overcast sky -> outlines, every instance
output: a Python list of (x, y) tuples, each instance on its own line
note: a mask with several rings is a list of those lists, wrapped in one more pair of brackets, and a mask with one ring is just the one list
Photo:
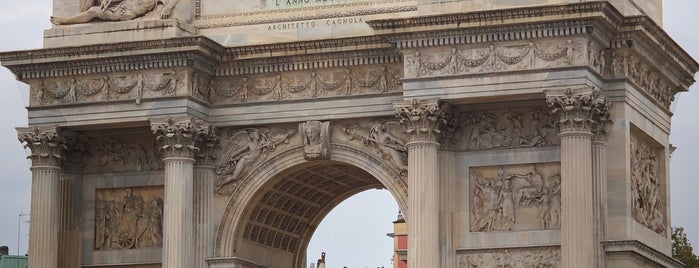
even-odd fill
[[(327, 251), (331, 268), (346, 266), (354, 268), (390, 266), (392, 242), (385, 234), (392, 231), (391, 221), (396, 219), (397, 205), (388, 192), (372, 190), (350, 198), (332, 211), (319, 227), (309, 248), (309, 262), (318, 258), (321, 251)], [(15, 126), (27, 126), (27, 86), (15, 81), (14, 77), (6, 68), (0, 68), (0, 171), (0, 245), (9, 245), (13, 254), (17, 252), (18, 214), (29, 212), (30, 182), (29, 161), (25, 159), (26, 153), (17, 140)], [(699, 143), (696, 139), (699, 132), (699, 121), (696, 117), (699, 113), (699, 87), (695, 85), (688, 93), (682, 93), (676, 101), (672, 127), (671, 142), (678, 147), (671, 160), (672, 225), (685, 227), (691, 241), (699, 249), (699, 211), (696, 207), (696, 197), (699, 192), (698, 170), (694, 169), (699, 161)], [(51, 27), (48, 19), (52, 8), (50, 0), (3, 0), (3, 7), (0, 11), (0, 51), (40, 48), (43, 30)], [(664, 4), (664, 28), (692, 57), (699, 58), (699, 39), (696, 12), (699, 8), (699, 0), (666, 0)], [(28, 232), (27, 223), (20, 223), (20, 253), (26, 253)]]

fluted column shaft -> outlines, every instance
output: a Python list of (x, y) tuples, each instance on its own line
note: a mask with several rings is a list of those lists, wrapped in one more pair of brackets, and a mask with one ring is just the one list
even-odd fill
[(59, 233), (58, 246), (59, 250), (58, 257), (58, 267), (65, 268), (80, 267), (81, 263), (81, 255), (82, 247), (81, 230), (78, 218), (81, 210), (75, 206), (80, 203), (80, 175), (74, 174), (64, 174), (60, 176), (58, 193), (59, 197), (58, 203), (59, 209)]
[(50, 166), (34, 166), (31, 168), (32, 174), (31, 207), (31, 218), (29, 244), (28, 253), (30, 257), (28, 267), (33, 268), (58, 267), (58, 210), (59, 212), (58, 193), (59, 175), (61, 171), (60, 167)]
[(35, 268), (58, 267), (58, 257), (59, 201), (59, 181), (62, 153), (66, 147), (60, 129), (54, 127), (48, 128), (33, 127), (35, 128), (18, 128), (18, 140), (31, 150), (31, 154), (28, 158), (32, 160), (31, 219), (29, 244), (28, 252), (30, 256), (28, 264), (28, 268)]
[(597, 260), (597, 267), (601, 268), (606, 267), (605, 252), (601, 244), (604, 240), (606, 235), (606, 225), (605, 218), (607, 209), (605, 199), (607, 195), (606, 187), (607, 181), (606, 168), (607, 170), (607, 146), (606, 141), (596, 140), (592, 140), (592, 167), (595, 196), (594, 210), (595, 220), (596, 232), (595, 249)]
[(206, 268), (207, 266), (205, 259), (213, 256), (214, 232), (213, 227), (213, 223), (211, 219), (213, 201), (214, 185), (214, 167), (210, 166), (196, 166), (194, 170), (194, 207), (195, 211), (194, 215), (195, 255), (195, 268)]
[(562, 267), (566, 268), (581, 267), (595, 267), (595, 239), (593, 211), (593, 190), (591, 144), (592, 133), (586, 132), (567, 132), (560, 134), (561, 140), (561, 196), (562, 216), (561, 235)]
[(439, 143), (426, 141), (408, 142), (408, 190), (410, 217), (407, 218), (409, 251), (408, 256), (408, 263), (413, 267), (440, 267), (441, 260), (439, 238), (439, 212), (440, 208), (438, 151)]
[(409, 141), (406, 145), (408, 152), (408, 213), (406, 219), (408, 234), (408, 262), (411, 267), (421, 268), (441, 267), (442, 260), (440, 238), (440, 206), (441, 202), (440, 193), (440, 169), (438, 151), (440, 145), (437, 141), (442, 132), (441, 128), (447, 123), (445, 119), (449, 106), (434, 99), (426, 100), (413, 100), (394, 103), (395, 112), (408, 135)]
[(600, 174), (606, 172), (595, 165), (596, 170), (593, 171), (592, 139), (593, 133), (602, 134), (610, 120), (610, 105), (600, 91), (592, 88), (580, 88), (576, 89), (552, 90), (546, 92), (547, 105), (552, 108), (552, 113), (560, 116), (556, 123), (560, 127), (561, 149), (561, 268), (598, 267), (600, 263), (599, 227), (601, 222), (600, 217), (599, 203), (601, 199), (599, 189), (603, 187), (599, 179)]
[(163, 234), (163, 268), (194, 268), (195, 247), (194, 236), (194, 169), (195, 157), (200, 150), (200, 142), (212, 129), (209, 125), (199, 120), (189, 117), (171, 118), (152, 121), (151, 127), (161, 145), (161, 149), (164, 151), (165, 175), (165, 184)]
[(440, 189), (441, 209), (440, 221), (439, 225), (441, 226), (440, 231), (441, 265), (442, 268), (456, 268), (456, 250), (454, 247), (453, 237), (452, 214), (454, 206), (454, 187), (453, 182), (456, 175), (457, 163), (456, 165), (455, 153), (451, 151), (440, 151), (439, 154)]
[(170, 157), (164, 159), (165, 167), (165, 181), (163, 241), (163, 268), (172, 268), (179, 267), (184, 268), (193, 267), (192, 251), (193, 245), (192, 240), (193, 220), (193, 168), (195, 160), (193, 158), (181, 157)]

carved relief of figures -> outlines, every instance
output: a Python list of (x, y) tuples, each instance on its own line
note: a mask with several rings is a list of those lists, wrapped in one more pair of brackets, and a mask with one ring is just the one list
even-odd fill
[(560, 229), (560, 168), (558, 163), (544, 163), (531, 165), (517, 165), (501, 167), (481, 167), (471, 168), (471, 191), (472, 195), (471, 231), (480, 232), (526, 230)]
[(215, 171), (220, 178), (217, 184), (219, 193), (227, 185), (241, 179), (251, 171), (255, 166), (268, 157), (270, 153), (274, 151), (279, 144), (289, 142), (289, 137), (295, 134), (295, 130), (291, 129), (282, 129), (274, 131), (266, 128), (246, 128), (244, 129), (231, 132), (225, 152)]
[(665, 193), (662, 180), (661, 170), (659, 164), (660, 160), (658, 156), (659, 146), (654, 146), (631, 134), (631, 186), (632, 204), (633, 208), (632, 212), (635, 220), (652, 230), (660, 234), (664, 234), (666, 230), (665, 208)]
[(660, 76), (660, 72), (655, 70), (639, 56), (634, 55), (630, 52), (622, 50), (612, 51), (610, 72), (611, 76), (616, 78), (625, 77), (634, 82), (640, 88), (665, 107), (668, 108), (675, 99), (675, 95), (679, 91), (665, 79)]
[(143, 97), (150, 97), (171, 96), (175, 94), (176, 87), (179, 85), (178, 75), (176, 71), (171, 71), (162, 71), (158, 72), (152, 71), (140, 73), (112, 75), (100, 77), (52, 79), (44, 80), (39, 81), (34, 87), (32, 105), (38, 105), (66, 104), (75, 103), (131, 99), (135, 100), (138, 105)]
[(179, 0), (80, 0), (80, 11), (78, 14), (66, 17), (51, 17), (51, 22), (57, 25), (86, 23), (96, 19), (107, 21), (123, 21), (132, 20), (139, 17), (148, 16), (152, 13), (160, 9), (159, 18), (166, 19), (170, 17), (173, 9), (177, 4)]
[(479, 150), (490, 149), (545, 146), (559, 144), (558, 131), (554, 126), (549, 114), (542, 109), (519, 109), (515, 110), (480, 112), (467, 112), (459, 114), (459, 119), (460, 125), (455, 134), (454, 141), (458, 150)]
[(294, 72), (233, 77), (222, 79), (218, 79), (213, 82), (213, 93), (222, 98), (215, 99), (222, 103), (301, 99), (379, 93), (399, 91), (401, 87), (402, 70), (397, 66), (373, 66), (367, 67), (350, 69), (346, 68), (328, 69), (320, 71)]
[(163, 187), (140, 187), (138, 188), (126, 188), (98, 189), (96, 193), (95, 220), (95, 250), (131, 249), (158, 247), (162, 246), (163, 194)]
[(559, 248), (512, 248), (514, 249), (484, 250), (477, 250), (470, 252), (458, 252), (458, 267), (461, 268), (555, 268), (560, 267), (561, 254)]
[(355, 140), (362, 142), (365, 146), (373, 147), (381, 158), (388, 161), (401, 171), (401, 175), (407, 175), (407, 156), (406, 139), (403, 134), (403, 127), (397, 122), (390, 121), (386, 122), (375, 122), (370, 128), (362, 126), (358, 124), (346, 125), (344, 128), (344, 134), (349, 137), (350, 141)]
[(330, 122), (308, 121), (300, 124), (300, 131), (304, 147), (304, 159), (309, 160), (329, 159), (330, 133), (329, 128)]
[(454, 47), (447, 51), (426, 50), (406, 54), (405, 60), (407, 64), (405, 77), (409, 78), (430, 77), (448, 75), (458, 75), (535, 69), (542, 68), (551, 68), (585, 64), (584, 60), (589, 56), (584, 53), (586, 45), (582, 40), (560, 39), (561, 40), (524, 43), (520, 44), (494, 45), (475, 47)]
[[(80, 136), (73, 147), (68, 153), (68, 160), (65, 164), (67, 170), (80, 172), (91, 173), (128, 172), (133, 172), (159, 170), (163, 169), (161, 153), (158, 149), (156, 140), (153, 137), (133, 135), (135, 136), (124, 135), (119, 137), (109, 136)], [(90, 146), (83, 146), (89, 142)]]

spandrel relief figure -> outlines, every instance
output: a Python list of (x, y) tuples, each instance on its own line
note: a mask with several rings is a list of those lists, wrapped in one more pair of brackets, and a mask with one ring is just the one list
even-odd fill
[(471, 231), (480, 232), (526, 230), (551, 229), (560, 228), (560, 177), (557, 164), (553, 163), (532, 165), (519, 165), (503, 167), (482, 167), (474, 168), (471, 173), (472, 188), (471, 203), (472, 208), (471, 219)]
[(216, 174), (221, 177), (217, 184), (219, 191), (225, 186), (235, 181), (239, 180), (250, 172), (254, 167), (268, 156), (280, 143), (289, 143), (289, 137), (293, 135), (296, 131), (284, 129), (279, 133), (272, 133), (269, 129), (263, 128), (247, 128), (231, 134), (230, 143), (227, 153), (223, 160), (216, 169)]
[(165, 19), (169, 18), (173, 9), (177, 4), (179, 0), (80, 0), (80, 12), (76, 15), (65, 17), (51, 17), (51, 22), (57, 25), (87, 23), (95, 19), (107, 21), (122, 21), (131, 20), (148, 15), (153, 12), (159, 11), (160, 18)]
[(163, 204), (162, 198), (163, 192), (162, 188), (156, 187), (145, 187), (140, 189), (128, 188), (104, 189), (98, 190), (95, 212), (95, 249), (102, 250), (159, 247), (162, 243), (162, 226)]
[(330, 141), (329, 128), (330, 122), (308, 121), (300, 124), (300, 131), (304, 146), (304, 158), (307, 160), (329, 159), (329, 147)]
[(396, 122), (388, 121), (390, 122), (376, 122), (369, 128), (363, 127), (357, 124), (345, 126), (344, 133), (352, 140), (358, 140), (368, 146), (375, 148), (378, 155), (383, 159), (389, 162), (399, 169), (402, 175), (407, 175), (407, 149), (405, 139), (398, 136), (396, 133), (402, 133), (402, 126)]

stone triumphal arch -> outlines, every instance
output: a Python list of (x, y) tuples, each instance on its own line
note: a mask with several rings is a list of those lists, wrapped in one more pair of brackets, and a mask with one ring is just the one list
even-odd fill
[(606, 1), (549, 0), (496, 1), (388, 0), (123, 0), (119, 1), (53, 0), (52, 28), (45, 31), (43, 49), (0, 53), (0, 62), (30, 87), (29, 128), (18, 128), (19, 140), (31, 150), (32, 169), (30, 268), (61, 267), (266, 267), (273, 268), (304, 267), (304, 253), (315, 227), (338, 202), (365, 189), (389, 189), (406, 217), (409, 242), (407, 256), (410, 267), (681, 267), (671, 256), (668, 170), (671, 105), (676, 93), (687, 90), (699, 65), (662, 30), (662, 0)]

